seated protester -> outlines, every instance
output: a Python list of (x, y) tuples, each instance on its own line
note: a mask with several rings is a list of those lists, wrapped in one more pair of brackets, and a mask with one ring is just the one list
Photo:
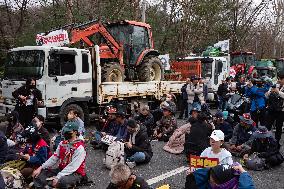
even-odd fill
[[(52, 156), (43, 164), (37, 169), (33, 172), (34, 182), (34, 188), (44, 188), (49, 185), (55, 188), (67, 188), (72, 187), (82, 180), (86, 176), (85, 167), (86, 152), (85, 150), (84, 143), (79, 137), (79, 126), (77, 122), (68, 121), (62, 131), (65, 140), (60, 143), (58, 147)], [(47, 178), (54, 178), (50, 181), (47, 181)]]
[[(253, 140), (251, 148), (248, 152), (248, 153), (244, 155), (244, 162), (247, 168), (250, 169), (250, 166), (254, 166), (252, 164), (254, 160), (249, 157), (254, 153), (256, 153), (258, 158), (262, 158), (265, 159), (265, 163), (264, 167), (267, 168), (271, 166), (276, 166), (280, 164), (284, 161), (283, 157), (279, 152), (277, 144), (277, 142), (272, 135), (272, 133), (264, 126), (259, 126), (257, 131), (253, 133)], [(251, 167), (252, 170), (254, 168), (252, 167)]]
[(21, 170), (22, 175), (27, 179), (32, 176), (33, 171), (40, 166), (48, 159), (48, 155), (49, 151), (47, 143), (40, 137), (38, 130), (35, 126), (28, 126), (25, 130), (21, 135), (26, 141), (26, 146), (23, 152), (20, 153), (20, 157), (26, 161), (27, 161), (25, 168)]
[(0, 131), (0, 165), (5, 163), (8, 150), (7, 138), (6, 137), (2, 131)]
[(9, 114), (8, 114), (7, 118), (8, 122), (8, 124), (5, 135), (6, 135), (7, 138), (13, 140), (11, 141), (16, 141), (16, 139), (17, 135), (23, 132), (24, 130), (23, 126), (20, 124), (19, 119), (19, 115), (17, 111), (13, 111)]
[(131, 111), (131, 116), (134, 118), (139, 115), (140, 105), (140, 103), (135, 101), (133, 104), (133, 109)]
[(148, 163), (151, 159), (153, 155), (153, 154), (149, 137), (148, 137), (146, 129), (144, 125), (136, 123), (136, 121), (130, 118), (127, 122), (127, 130), (128, 132), (125, 144), (126, 164), (130, 166), (132, 168), (137, 164)]
[(50, 145), (50, 138), (48, 130), (44, 127), (44, 124), (45, 120), (43, 116), (41, 115), (36, 115), (34, 119), (32, 121), (33, 125), (35, 125), (37, 127), (38, 131), (39, 134), (42, 139), (46, 142), (49, 147)]
[(198, 115), (201, 111), (201, 109), (195, 108), (196, 107), (192, 108), (191, 113), (190, 111), (190, 115), (188, 121), (191, 125), (195, 123), (197, 120)]
[(253, 126), (254, 123), (252, 119), (251, 118), (249, 113), (246, 113), (242, 115), (244, 116), (239, 116), (240, 120), (240, 122), (239, 124), (235, 126), (231, 140), (229, 142), (229, 149), (232, 154), (236, 156), (242, 156), (248, 149), (249, 151), (252, 141), (252, 135), (256, 130), (255, 126)]
[(187, 175), (186, 179), (185, 188), (188, 189), (237, 189), (235, 188), (242, 189), (255, 189), (255, 188), (252, 177), (244, 170), (242, 166), (238, 164), (238, 165), (233, 166), (225, 165), (218, 165), (214, 167), (210, 168), (207, 168), (199, 169), (188, 175)]
[(117, 137), (116, 140), (119, 141), (125, 141), (127, 136), (127, 121), (125, 112), (119, 111), (116, 114), (116, 118), (117, 130), (115, 137)]
[(84, 126), (84, 122), (82, 120), (79, 116), (79, 112), (75, 109), (70, 109), (67, 115), (67, 120), (69, 121), (73, 121), (77, 122), (79, 126), (79, 130), (78, 131), (80, 135), (79, 137), (82, 141), (84, 138), (84, 136), (86, 131)]
[(185, 136), (190, 133), (190, 129), (191, 125), (192, 124), (188, 123), (184, 125), (175, 130), (175, 131), (167, 143), (163, 148), (166, 151), (173, 154), (181, 154), (184, 150)]
[(214, 130), (211, 135), (210, 138), (210, 145), (211, 147), (206, 148), (201, 154), (200, 156), (202, 157), (213, 158), (218, 158), (219, 160), (219, 164), (225, 164), (232, 165), (233, 163), (233, 161), (231, 153), (224, 148), (222, 148), (223, 143), (224, 145), (224, 140), (225, 136), (223, 132), (220, 130)]
[(139, 115), (136, 118), (135, 116), (135, 120), (141, 123), (145, 126), (146, 126), (147, 130), (147, 133), (149, 137), (151, 137), (153, 133), (154, 123), (154, 118), (152, 114), (150, 112), (149, 106), (147, 105), (145, 105), (141, 107)]
[(186, 139), (184, 149), (185, 153), (187, 157), (190, 155), (197, 155), (199, 156), (202, 152), (204, 150), (209, 146), (209, 136), (211, 135), (212, 131), (212, 127), (205, 121), (207, 121), (207, 117), (205, 114), (201, 113), (199, 115), (198, 113), (197, 121), (193, 124), (191, 125), (190, 132), (186, 137)]
[(214, 123), (215, 127), (215, 129), (220, 130), (224, 133), (225, 137), (224, 141), (227, 142), (232, 138), (233, 131), (233, 127), (227, 122), (224, 120), (224, 116), (223, 112), (217, 112), (215, 115)]
[(146, 181), (142, 178), (133, 174), (132, 175), (130, 168), (126, 165), (122, 164), (118, 164), (114, 166), (113, 166), (110, 172), (111, 182), (107, 187), (107, 189), (151, 189), (151, 188)]
[(91, 143), (93, 145), (97, 148), (99, 148), (101, 144), (101, 138), (107, 135), (115, 136), (117, 134), (117, 130), (116, 115), (117, 111), (115, 107), (109, 106), (106, 110), (107, 115), (107, 119), (104, 124), (103, 129), (102, 127), (101, 131), (96, 131), (91, 134), (93, 134), (95, 138)]
[(167, 142), (174, 132), (177, 127), (177, 121), (174, 115), (174, 110), (172, 109), (173, 107), (168, 104), (167, 106), (163, 106), (163, 116), (161, 120), (157, 122), (157, 126), (155, 130), (154, 131), (153, 138), (162, 141)]
[[(176, 102), (175, 104), (176, 98), (176, 96), (174, 94), (170, 93), (166, 95), (165, 103), (166, 101), (171, 107), (173, 111), (173, 114), (177, 113), (176, 112), (176, 108), (177, 110), (176, 106)], [(167, 104), (166, 105), (167, 107)]]

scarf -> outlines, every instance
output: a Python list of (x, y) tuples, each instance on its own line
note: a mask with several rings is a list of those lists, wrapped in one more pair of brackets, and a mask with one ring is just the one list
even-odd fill
[(238, 182), (238, 177), (234, 177), (234, 178), (226, 182), (227, 183), (220, 184), (216, 186), (214, 186), (210, 185), (212, 189), (238, 189), (238, 184), (239, 180)]

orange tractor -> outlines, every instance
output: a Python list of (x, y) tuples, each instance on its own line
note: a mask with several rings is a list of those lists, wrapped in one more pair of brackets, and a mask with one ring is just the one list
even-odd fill
[(125, 20), (114, 23), (109, 23), (91, 22), (74, 27), (71, 30), (71, 44), (80, 42), (82, 45), (92, 47), (97, 44), (100, 48), (100, 52), (102, 71), (102, 81), (111, 82), (133, 81), (137, 80), (142, 81), (158, 81), (163, 79), (163, 68), (161, 60), (158, 58), (159, 52), (154, 49), (154, 44), (150, 25), (145, 23)]

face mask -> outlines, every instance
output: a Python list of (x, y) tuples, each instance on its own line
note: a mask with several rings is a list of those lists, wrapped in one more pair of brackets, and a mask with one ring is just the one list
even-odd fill
[(36, 88), (35, 85), (30, 85), (29, 88), (31, 89), (35, 89)]
[(64, 139), (67, 140), (71, 139), (73, 134), (74, 133), (66, 132), (68, 133), (64, 133)]

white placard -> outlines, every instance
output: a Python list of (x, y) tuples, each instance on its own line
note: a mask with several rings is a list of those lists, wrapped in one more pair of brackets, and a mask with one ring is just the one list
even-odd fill
[(40, 46), (64, 46), (69, 44), (68, 32), (65, 30), (59, 29), (61, 30), (56, 30), (51, 32), (47, 34), (43, 33), (39, 34), (36, 35), (36, 44)]
[(112, 144), (116, 139), (118, 137), (110, 136), (112, 135), (107, 135), (105, 136), (101, 139), (101, 143), (102, 142), (108, 145)]
[(163, 63), (164, 70), (170, 70), (170, 59), (169, 54), (164, 54), (166, 55), (159, 55), (159, 58)]
[(214, 47), (221, 47), (221, 49), (224, 53), (224, 51), (228, 51), (229, 53), (229, 40), (226, 40), (222, 41), (217, 42), (219, 43), (214, 44)]

